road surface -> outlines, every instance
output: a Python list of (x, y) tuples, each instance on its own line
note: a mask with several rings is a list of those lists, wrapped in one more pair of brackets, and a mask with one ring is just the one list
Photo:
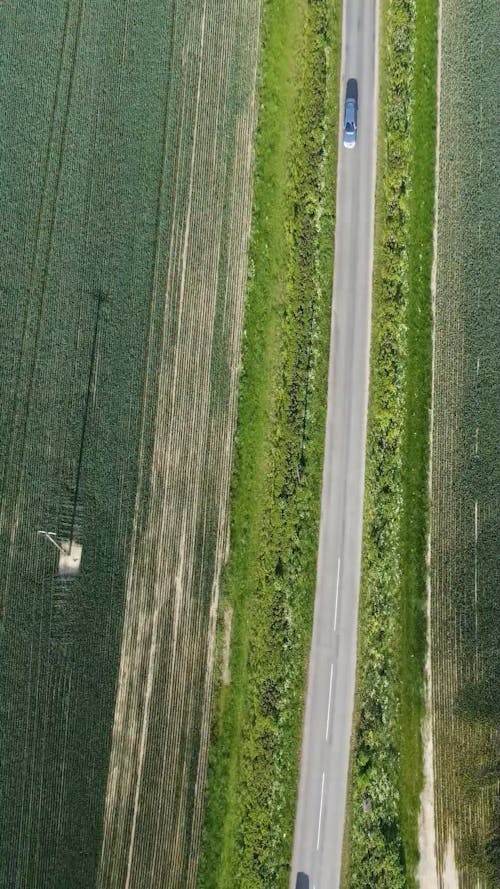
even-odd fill
[(378, 22), (378, 0), (344, 0), (341, 91), (342, 115), (347, 78), (358, 79), (358, 139), (355, 149), (343, 149), (340, 124), (331, 352), (330, 359), (327, 422), (315, 608), (290, 888), (295, 889), (337, 889), (339, 884), (355, 677), (358, 592), (359, 588), (369, 356), (374, 196), (376, 145)]

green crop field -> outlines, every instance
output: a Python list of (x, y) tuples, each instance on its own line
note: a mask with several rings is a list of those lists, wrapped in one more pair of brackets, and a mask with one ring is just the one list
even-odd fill
[(500, 145), (497, 111), (500, 77), (498, 58), (499, 5), (493, 0), (484, 0), (479, 7), (470, 0), (443, 0), (437, 253), (434, 311), (435, 315), (431, 529), (431, 636), (435, 795), (438, 864), (442, 870), (454, 855), (460, 889), (500, 886), (500, 800), (499, 796), (500, 664), (500, 574), (498, 556), (500, 501), (500, 303), (498, 298), (500, 202), (498, 188)]
[[(193, 886), (196, 876), (206, 766), (218, 582), (227, 542), (227, 510), (250, 219), (252, 141), (259, 34), (259, 4), (245, 0), (202, 2), (10, 0), (0, 6), (0, 320), (0, 886), (18, 889), (86, 889), (90, 887)], [(79, 571), (73, 575), (58, 573), (59, 552), (41, 530), (82, 547)]]

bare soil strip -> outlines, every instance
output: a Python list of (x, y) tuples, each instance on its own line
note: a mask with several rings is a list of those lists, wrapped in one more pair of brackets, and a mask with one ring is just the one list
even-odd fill
[[(436, 837), (434, 799), (434, 750), (432, 729), (432, 648), (431, 625), (431, 594), (430, 575), (427, 579), (427, 652), (425, 670), (425, 689), (426, 711), (422, 731), (424, 766), (424, 784), (421, 796), (421, 806), (419, 818), (419, 854), (418, 879), (421, 889), (439, 889), (436, 856)], [(436, 303), (437, 249), (439, 202), (440, 112), (441, 94), (441, 50), (442, 28), (442, 0), (438, 0), (436, 87), (436, 162), (434, 203), (433, 258), (431, 276), (431, 294), (433, 321), (435, 320)], [(430, 421), (429, 502), (432, 495), (432, 472), (434, 409), (434, 400), (431, 399)], [(433, 322), (432, 339), (432, 386), (434, 386), (435, 358), (435, 326)], [(431, 535), (428, 531), (427, 567), (429, 572), (431, 560)]]

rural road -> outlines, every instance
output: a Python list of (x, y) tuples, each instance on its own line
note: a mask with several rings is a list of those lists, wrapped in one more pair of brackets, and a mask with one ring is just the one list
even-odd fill
[(344, 0), (341, 93), (341, 115), (347, 78), (358, 79), (358, 139), (355, 149), (344, 150), (340, 124), (331, 352), (330, 357), (327, 422), (317, 580), (313, 629), (290, 889), (335, 889), (339, 887), (355, 675), (358, 597), (359, 589), (369, 357), (377, 100), (378, 0)]

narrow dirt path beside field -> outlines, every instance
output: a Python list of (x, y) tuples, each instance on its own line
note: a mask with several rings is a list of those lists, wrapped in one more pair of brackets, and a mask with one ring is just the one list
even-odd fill
[[(434, 801), (434, 758), (432, 710), (431, 617), (431, 591), (429, 574), (427, 580), (427, 653), (425, 671), (426, 712), (422, 732), (424, 767), (424, 784), (421, 796), (421, 807), (419, 819), (419, 848), (420, 858), (417, 878), (421, 889), (439, 889), (437, 871), (436, 848), (436, 835)], [(431, 292), (433, 319), (435, 319), (438, 219), (440, 120), (441, 83), (441, 44), (442, 10), (441, 0), (438, 1), (436, 88), (437, 105), (436, 116), (436, 160), (433, 239), (433, 258), (431, 278)], [(434, 418), (434, 398), (432, 397), (430, 420), (430, 438), (429, 499), (432, 491), (432, 441)], [(432, 347), (432, 389), (434, 389), (435, 335), (433, 322)], [(427, 570), (430, 571), (431, 548), (431, 535), (429, 529), (427, 560)]]

